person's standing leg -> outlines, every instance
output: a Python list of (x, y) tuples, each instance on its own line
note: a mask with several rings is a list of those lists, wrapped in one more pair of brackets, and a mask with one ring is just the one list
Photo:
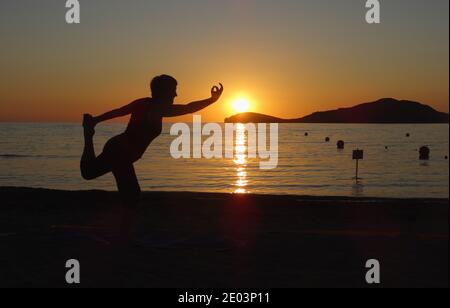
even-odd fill
[(129, 163), (117, 167), (113, 170), (113, 174), (116, 180), (118, 190), (122, 200), (122, 220), (120, 228), (121, 235), (125, 240), (129, 240), (131, 237), (133, 227), (136, 215), (137, 208), (140, 200), (141, 191), (135, 171), (133, 164)]

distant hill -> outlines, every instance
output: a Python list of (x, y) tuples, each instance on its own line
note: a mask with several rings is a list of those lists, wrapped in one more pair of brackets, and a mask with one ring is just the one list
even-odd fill
[(449, 114), (436, 111), (431, 107), (417, 102), (402, 100), (401, 101), (391, 98), (385, 98), (377, 101), (358, 105), (353, 107), (314, 113), (305, 117), (296, 119), (284, 119), (256, 113), (246, 113), (238, 114), (229, 118), (225, 119), (225, 123), (387, 123), (449, 123)]

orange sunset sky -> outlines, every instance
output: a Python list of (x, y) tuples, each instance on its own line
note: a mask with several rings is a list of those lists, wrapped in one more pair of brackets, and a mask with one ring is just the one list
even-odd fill
[(148, 83), (153, 76), (164, 73), (173, 75), (179, 82), (177, 103), (187, 103), (194, 100), (207, 98), (212, 84), (222, 82), (225, 87), (223, 100), (201, 112), (205, 121), (220, 121), (237, 112), (232, 106), (235, 99), (245, 97), (250, 103), (248, 110), (287, 118), (300, 117), (316, 111), (338, 108), (387, 97), (420, 101), (444, 112), (449, 111), (449, 4), (448, 0), (399, 0), (382, 2), (382, 24), (370, 25), (365, 22), (365, 1), (351, 0), (334, 1), (324, 0), (189, 0), (141, 1), (95, 0), (81, 1), (81, 25), (66, 25), (64, 0), (21, 1), (2, 1), (0, 5), (0, 39), (2, 43), (0, 59), (0, 121), (78, 122), (85, 111), (96, 115), (128, 103), (137, 98), (149, 96)]

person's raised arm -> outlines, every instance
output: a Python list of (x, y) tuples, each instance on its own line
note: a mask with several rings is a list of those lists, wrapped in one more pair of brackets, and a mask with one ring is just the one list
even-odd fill
[(138, 106), (142, 104), (145, 99), (141, 99), (133, 102), (125, 106), (111, 111), (101, 115), (93, 118), (95, 125), (101, 122), (107, 121), (116, 118), (125, 116), (130, 114), (134, 112)]
[(219, 100), (223, 92), (224, 88), (222, 84), (220, 84), (220, 88), (215, 85), (211, 90), (211, 98), (205, 100), (193, 102), (189, 104), (185, 105), (173, 105), (166, 108), (163, 112), (163, 117), (175, 117), (194, 113), (199, 111), (211, 105)]

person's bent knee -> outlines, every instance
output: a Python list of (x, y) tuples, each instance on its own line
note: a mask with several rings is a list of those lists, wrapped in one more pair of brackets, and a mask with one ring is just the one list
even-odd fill
[(82, 173), (82, 178), (87, 181), (91, 181), (95, 179), (95, 177), (93, 175), (89, 174)]
[(88, 181), (92, 180), (96, 178), (95, 174), (91, 171), (87, 162), (82, 162), (81, 161), (80, 166), (81, 175), (83, 179)]

